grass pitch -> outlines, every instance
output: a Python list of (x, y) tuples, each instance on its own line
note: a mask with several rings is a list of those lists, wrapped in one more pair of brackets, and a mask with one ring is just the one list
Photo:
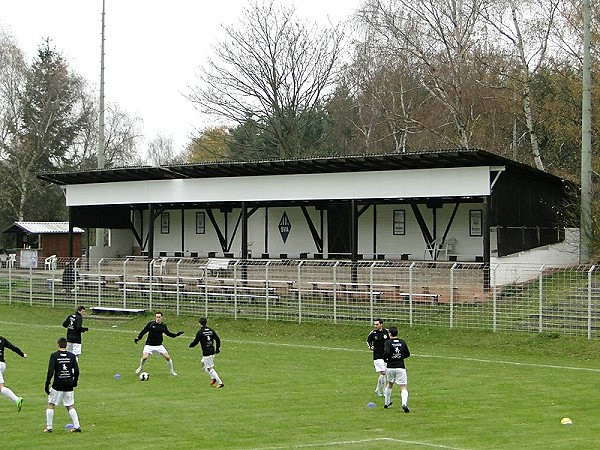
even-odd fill
[[(364, 341), (371, 328), (370, 324), (359, 325), (305, 324), (209, 318), (209, 325), (217, 330), (222, 340), (222, 351), (216, 358), (216, 368), (226, 385), (221, 391), (209, 386), (209, 377), (199, 368), (200, 350), (187, 348), (197, 329), (197, 318), (164, 313), (170, 331), (185, 330), (183, 337), (164, 340), (179, 376), (170, 376), (163, 358), (152, 357), (145, 366), (151, 380), (141, 383), (135, 373), (143, 346), (132, 341), (152, 315), (126, 320), (96, 320), (86, 317), (84, 324), (91, 329), (84, 337), (80, 384), (76, 391), (76, 404), (83, 433), (68, 433), (64, 426), (71, 421), (63, 407), (56, 407), (53, 435), (44, 434), (46, 399), (43, 388), (49, 355), (64, 330), (59, 324), (74, 310), (0, 305), (0, 333), (29, 355), (25, 360), (7, 350), (5, 384), (26, 400), (20, 414), (5, 396), (0, 396), (2, 448), (36, 448), (139, 449), (189, 448), (264, 449), (322, 448), (368, 449), (385, 447), (459, 449), (594, 449), (600, 440), (600, 342), (554, 335), (492, 333), (441, 329), (400, 327), (400, 336), (406, 340), (413, 355), (407, 360), (411, 414), (402, 413), (398, 389), (394, 388), (394, 405), (385, 411), (382, 398), (374, 396), (376, 375)], [(574, 422), (567, 427), (559, 422), (565, 416)], [(376, 408), (367, 408), (368, 402), (376, 402)]]

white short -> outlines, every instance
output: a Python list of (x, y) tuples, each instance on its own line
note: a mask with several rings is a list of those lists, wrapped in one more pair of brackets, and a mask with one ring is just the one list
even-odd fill
[(3, 373), (6, 368), (6, 363), (4, 362), (0, 362), (0, 384), (4, 384), (4, 382)]
[(392, 384), (394, 383), (398, 385), (407, 385), (407, 374), (406, 369), (400, 368), (388, 368), (386, 372), (387, 382)]
[(58, 405), (62, 400), (62, 404), (66, 407), (74, 405), (74, 391), (57, 391), (50, 387), (50, 393), (48, 396), (48, 403)]
[(374, 367), (376, 372), (385, 372), (386, 370), (386, 364), (384, 360), (382, 359), (376, 359), (372, 362), (374, 362)]
[(76, 355), (77, 356), (81, 354), (82, 344), (78, 343), (67, 343), (67, 345), (66, 350)]
[(156, 346), (144, 345), (143, 352), (145, 354), (150, 354), (157, 353), (163, 355), (168, 353), (166, 349), (163, 345)]
[(210, 368), (214, 367), (214, 355), (209, 355), (211, 356), (203, 356), (201, 360), (202, 366), (205, 368)]

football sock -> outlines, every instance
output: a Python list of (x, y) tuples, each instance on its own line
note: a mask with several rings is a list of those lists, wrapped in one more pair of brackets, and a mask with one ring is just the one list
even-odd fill
[(0, 390), (0, 392), (12, 401), (14, 402), (17, 401), (18, 398), (11, 389), (5, 386)]
[(140, 364), (140, 368), (142, 371), (146, 362), (146, 360), (145, 360), (142, 358), (141, 357)]
[(76, 428), (80, 428), (80, 425), (77, 412), (75, 409), (76, 408), (72, 408), (68, 410), (70, 416), (73, 423), (73, 427)]
[(391, 399), (392, 389), (386, 386), (384, 389), (384, 398), (385, 404), (389, 404), (388, 405), (391, 403)]
[(170, 371), (173, 372), (174, 372), (173, 363), (172, 359), (167, 361), (167, 365)]
[(401, 395), (402, 405), (408, 406), (407, 405), (409, 394), (407, 389), (403, 389), (402, 391), (401, 389)]
[(54, 414), (54, 409), (47, 408), (46, 411), (46, 424), (48, 429), (52, 429), (53, 420)]
[(385, 380), (385, 375), (380, 375), (378, 380), (378, 384), (377, 389), (379, 392), (384, 392), (385, 386), (386, 385)]
[(211, 368), (208, 372), (211, 377), (211, 378), (216, 380), (218, 384), (222, 384), (222, 382), (218, 374), (214, 369), (215, 368)]

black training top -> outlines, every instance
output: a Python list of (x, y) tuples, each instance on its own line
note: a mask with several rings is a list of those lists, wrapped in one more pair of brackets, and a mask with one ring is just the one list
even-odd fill
[(18, 347), (12, 344), (6, 339), (4, 337), (0, 336), (0, 362), (5, 362), (5, 355), (4, 351), (6, 347), (22, 357), (26, 356), (25, 355)]
[(368, 336), (366, 341), (368, 348), (373, 350), (373, 359), (383, 359), (384, 344), (389, 338), (389, 333), (387, 329), (383, 329), (380, 331), (374, 329)]
[(208, 327), (201, 327), (196, 334), (194, 341), (189, 344), (189, 348), (195, 347), (199, 342), (201, 345), (203, 356), (209, 356), (219, 352), (220, 350), (220, 339), (215, 331)]
[(402, 339), (396, 338), (392, 338), (385, 342), (384, 351), (384, 359), (387, 364), (387, 368), (405, 368), (404, 360), (410, 356), (410, 352), (406, 343)]
[(80, 312), (75, 312), (67, 317), (64, 321), (62, 325), (63, 327), (67, 328), (67, 342), (81, 344), (82, 340), (81, 333), (88, 331), (88, 328), (82, 326), (83, 322), (83, 317)]
[(58, 391), (72, 391), (77, 384), (79, 375), (79, 369), (76, 356), (72, 353), (65, 350), (58, 350), (50, 355), (46, 381), (46, 387), (48, 387), (53, 377), (52, 388)]
[(146, 345), (155, 346), (162, 345), (163, 341), (163, 333), (172, 338), (177, 337), (177, 334), (173, 333), (168, 330), (167, 326), (164, 322), (158, 323), (155, 321), (150, 321), (139, 334), (137, 338), (140, 341), (144, 335), (148, 332), (148, 336), (146, 340)]

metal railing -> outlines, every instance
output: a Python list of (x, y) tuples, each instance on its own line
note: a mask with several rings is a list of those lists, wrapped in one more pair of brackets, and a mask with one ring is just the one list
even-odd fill
[[(50, 306), (98, 306), (172, 311), (177, 314), (216, 315), (243, 318), (290, 321), (369, 322), (378, 317), (401, 326), (426, 326), (583, 335), (590, 339), (597, 337), (600, 317), (600, 283), (596, 266), (557, 268), (530, 265), (490, 266), (479, 263), (393, 261), (299, 260), (244, 260), (230, 259), (228, 264), (211, 265), (206, 258), (157, 258), (150, 261), (140, 256), (115, 259), (103, 259), (94, 263), (85, 260), (59, 258), (56, 266), (35, 268), (0, 267), (0, 302)], [(77, 271), (71, 282), (63, 279), (64, 267), (71, 262)]]

